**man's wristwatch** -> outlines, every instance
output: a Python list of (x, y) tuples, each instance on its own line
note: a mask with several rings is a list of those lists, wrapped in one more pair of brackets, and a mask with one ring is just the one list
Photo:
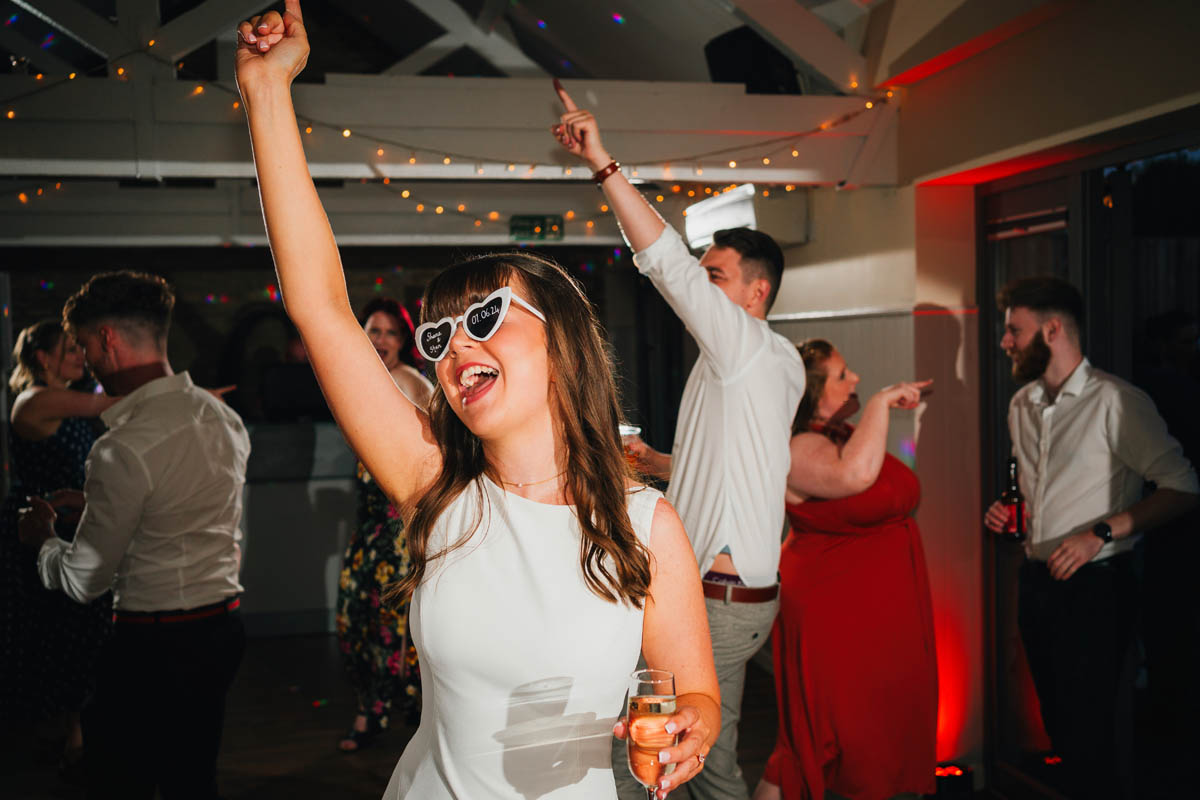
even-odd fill
[(1113, 534), (1111, 526), (1103, 520), (1095, 524), (1091, 530), (1091, 532), (1105, 543), (1109, 543), (1113, 541)]

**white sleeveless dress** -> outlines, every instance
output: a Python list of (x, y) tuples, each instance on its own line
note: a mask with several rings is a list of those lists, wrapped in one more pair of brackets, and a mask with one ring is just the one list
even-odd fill
[[(612, 728), (624, 698), (629, 674), (637, 668), (641, 645), (643, 612), (626, 604), (607, 602), (586, 588), (580, 561), (580, 531), (573, 507), (537, 503), (507, 492), (485, 477), (482, 523), (467, 545), (430, 565), (425, 581), (415, 590), (410, 609), (410, 630), (421, 662), (423, 707), (419, 728), (398, 762), (384, 796), (385, 800), (482, 800), (486, 798), (602, 800), (616, 798), (612, 769)], [(444, 512), (430, 539), (431, 554), (471, 529), (479, 502), (476, 488), (470, 485)], [(628, 493), (628, 511), (636, 535), (647, 546), (659, 491), (640, 487)]]

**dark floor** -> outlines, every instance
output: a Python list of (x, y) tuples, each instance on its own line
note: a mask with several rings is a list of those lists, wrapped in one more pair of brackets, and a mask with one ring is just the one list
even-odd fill
[[(220, 768), (220, 787), (226, 800), (328, 800), (378, 800), (413, 729), (395, 728), (361, 754), (345, 755), (336, 750), (336, 743), (344, 734), (354, 714), (354, 698), (342, 675), (334, 636), (310, 636), (252, 639), (229, 699)], [(0, 759), (0, 770), (4, 775), (0, 796), (15, 799), (79, 800), (84, 793), (57, 775), (53, 746), (34, 737), (7, 736)], [(748, 670), (740, 744), (743, 769), (751, 788), (757, 783), (773, 745), (776, 722), (772, 676), (752, 662)]]

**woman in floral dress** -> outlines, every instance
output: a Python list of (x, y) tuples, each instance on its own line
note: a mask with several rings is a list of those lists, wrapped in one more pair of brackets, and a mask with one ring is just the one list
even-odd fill
[[(115, 402), (114, 398), (73, 389), (85, 375), (82, 352), (77, 343), (63, 332), (60, 320), (44, 320), (21, 331), (12, 356), (15, 364), (9, 387), (15, 396), (10, 415), (11, 488), (0, 509), (0, 720), (24, 723), (30, 731), (37, 723), (56, 719), (66, 724), (63, 767), (73, 771), (82, 755), (80, 712), (94, 687), (94, 665), (112, 627), (111, 593), (86, 604), (76, 603), (61, 592), (47, 591), (38, 577), (36, 553), (20, 544), (17, 535), (18, 510), (30, 495), (47, 498), (60, 507), (81, 506), (86, 456), (102, 427), (96, 417)], [(77, 515), (62, 514), (55, 532), (66, 541), (73, 540)]]
[[(344, 665), (358, 700), (358, 713), (347, 736), (339, 742), (339, 749), (352, 753), (371, 743), (387, 727), (394, 712), (416, 721), (420, 707), (420, 676), (416, 652), (407, 634), (408, 601), (383, 600), (386, 587), (406, 575), (410, 565), (400, 515), (360, 462), (358, 466), (358, 523), (346, 547), (340, 579), (336, 622)], [(415, 404), (425, 406), (433, 386), (416, 370), (412, 323), (405, 309), (391, 298), (376, 298), (365, 306), (359, 318), (397, 385)]]

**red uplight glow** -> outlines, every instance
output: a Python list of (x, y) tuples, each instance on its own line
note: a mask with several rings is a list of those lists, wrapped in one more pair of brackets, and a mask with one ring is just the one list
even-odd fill
[(1007, 22), (922, 62), (899, 74), (886, 79), (875, 87), (910, 86), (962, 62), (1058, 16), (1074, 4), (1073, 0), (1051, 2)]
[(1032, 153), (947, 175), (920, 183), (921, 186), (976, 185), (986, 183), (1022, 173), (1082, 158), (1109, 150), (1119, 146), (1122, 142), (1079, 142)]
[(951, 765), (939, 766), (935, 767), (935, 777), (961, 777), (966, 773), (959, 767)]

